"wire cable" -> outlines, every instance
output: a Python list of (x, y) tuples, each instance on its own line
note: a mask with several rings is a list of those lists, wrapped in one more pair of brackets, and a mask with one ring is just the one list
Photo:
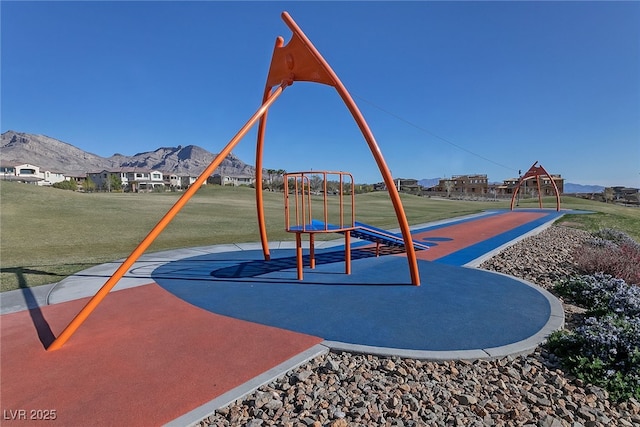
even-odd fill
[(463, 147), (420, 126), (394, 113), (389, 111), (362, 97), (354, 93), (353, 96), (381, 111), (431, 136), (470, 154), (491, 163), (509, 170), (512, 171), (517, 171), (517, 169), (502, 164), (488, 158)]

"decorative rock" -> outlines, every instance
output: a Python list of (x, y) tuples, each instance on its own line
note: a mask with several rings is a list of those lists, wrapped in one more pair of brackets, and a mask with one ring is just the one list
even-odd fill
[(473, 396), (469, 395), (457, 395), (456, 398), (461, 405), (473, 405), (477, 403), (477, 398)]
[[(436, 362), (343, 353), (330, 353), (314, 359), (204, 419), (197, 426), (318, 426), (345, 427), (353, 425), (416, 426), (479, 426), (576, 427), (620, 425), (624, 427), (640, 425), (640, 404), (633, 398), (621, 404), (608, 400), (608, 394), (597, 387), (589, 386), (579, 379), (570, 379), (560, 370), (557, 358), (541, 347), (530, 355), (474, 362), (462, 361)], [(588, 233), (560, 226), (553, 226), (537, 235), (527, 238), (483, 263), (481, 267), (520, 277), (549, 289), (555, 279), (575, 272), (571, 259), (571, 251), (589, 237)]]
[(538, 426), (541, 427), (564, 427), (564, 425), (561, 420), (558, 419), (550, 415), (547, 415), (542, 419), (538, 422)]

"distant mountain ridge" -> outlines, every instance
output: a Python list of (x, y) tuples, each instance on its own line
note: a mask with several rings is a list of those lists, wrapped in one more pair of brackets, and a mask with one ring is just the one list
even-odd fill
[(564, 183), (564, 193), (567, 194), (591, 193), (601, 193), (604, 191), (605, 187), (597, 185), (587, 185), (568, 183)]
[[(196, 176), (206, 169), (216, 155), (200, 147), (193, 145), (173, 147), (162, 147), (153, 151), (138, 153), (132, 156), (117, 154), (107, 158), (84, 151), (68, 143), (43, 135), (16, 132), (11, 130), (1, 134), (0, 157), (3, 162), (26, 163), (33, 164), (47, 170), (71, 174), (84, 174), (88, 172), (126, 168), (152, 169), (168, 173)], [(231, 153), (223, 160), (221, 164), (214, 172), (222, 175), (251, 176), (255, 174), (255, 168), (245, 163)]]
[(418, 184), (425, 188), (429, 188), (437, 185), (439, 182), (441, 178), (429, 178), (425, 179), (419, 179)]
[[(43, 135), (24, 133), (9, 130), (1, 135), (0, 152), (0, 161), (12, 163), (29, 163), (50, 171), (78, 175), (105, 170), (114, 170), (125, 168), (151, 169), (174, 174), (197, 176), (209, 165), (216, 155), (200, 147), (193, 145), (173, 147), (162, 147), (152, 151), (137, 153), (132, 156), (117, 154), (107, 158), (84, 151), (68, 143)], [(247, 164), (231, 153), (214, 172), (222, 175), (241, 176), (254, 176), (256, 167)], [(564, 182), (564, 194), (587, 193), (602, 193), (606, 187), (595, 185), (584, 185)], [(419, 179), (418, 184), (426, 188), (437, 185), (440, 178)]]

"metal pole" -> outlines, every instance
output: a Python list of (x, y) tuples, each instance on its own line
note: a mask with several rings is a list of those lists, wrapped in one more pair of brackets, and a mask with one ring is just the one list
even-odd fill
[(268, 110), (287, 85), (283, 84), (271, 94), (256, 112), (188, 189), (135, 249), (117, 270), (91, 299), (47, 349), (48, 351), (60, 349), (98, 305), (164, 229), (213, 172), (251, 128)]

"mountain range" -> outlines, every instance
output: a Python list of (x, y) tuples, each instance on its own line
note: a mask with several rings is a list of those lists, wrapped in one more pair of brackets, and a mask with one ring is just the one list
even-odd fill
[[(36, 165), (46, 170), (74, 175), (83, 175), (89, 172), (99, 172), (103, 170), (115, 170), (123, 168), (136, 168), (150, 170), (158, 170), (164, 173), (197, 176), (209, 165), (216, 155), (198, 146), (193, 145), (173, 147), (162, 147), (152, 151), (138, 153), (132, 156), (116, 154), (106, 158), (82, 150), (68, 143), (43, 135), (24, 133), (9, 130), (1, 135), (0, 156), (1, 162), (16, 163), (27, 163)], [(231, 153), (214, 172), (222, 175), (241, 176), (254, 176), (255, 167), (247, 164)], [(583, 193), (602, 193), (604, 186), (575, 184), (564, 182), (564, 194)], [(419, 184), (427, 188), (438, 184), (440, 178), (419, 179)]]
[[(164, 173), (170, 173), (197, 176), (209, 165), (216, 155), (200, 147), (193, 145), (173, 147), (162, 147), (153, 151), (138, 153), (132, 156), (117, 154), (107, 158), (84, 151), (72, 145), (48, 136), (17, 132), (10, 130), (1, 135), (0, 152), (0, 158), (3, 162), (16, 163), (27, 163), (35, 165), (47, 170), (69, 174), (80, 174), (125, 168), (136, 168), (150, 170), (158, 170)], [(255, 168), (245, 163), (231, 153), (222, 162), (215, 172), (223, 175), (250, 176), (254, 174)]]
[(597, 185), (586, 185), (569, 183), (565, 183), (564, 188), (564, 194), (576, 194), (580, 193), (584, 194), (601, 193), (604, 191), (605, 187)]

